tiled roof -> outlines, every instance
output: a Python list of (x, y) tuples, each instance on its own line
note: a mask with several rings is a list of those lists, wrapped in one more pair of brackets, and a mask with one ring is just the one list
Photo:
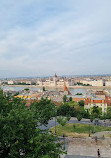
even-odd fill
[(92, 98), (86, 98), (85, 101), (85, 105), (88, 105), (90, 103), (94, 103), (94, 104), (98, 103), (102, 104), (103, 103), (107, 103), (107, 100), (95, 98), (91, 99)]

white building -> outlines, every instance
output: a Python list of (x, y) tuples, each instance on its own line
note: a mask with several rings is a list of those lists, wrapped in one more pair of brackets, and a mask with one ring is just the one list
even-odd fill
[[(55, 74), (53, 78), (51, 80), (50, 78), (43, 81), (42, 80), (40, 81), (41, 80), (37, 81), (38, 86), (39, 84), (39, 86), (43, 86), (46, 87), (44, 86), (49, 87), (47, 86), (54, 87), (63, 87), (64, 85), (64, 79), (59, 79), (56, 74)], [(71, 86), (73, 84), (74, 86), (74, 80), (73, 82), (70, 78), (70, 80), (66, 80), (66, 82), (65, 80), (66, 86)]]
[(8, 83), (9, 84), (11, 85), (15, 83), (14, 82), (13, 80), (9, 80)]
[(86, 98), (85, 100), (84, 109), (88, 109), (90, 111), (92, 107), (97, 106), (95, 107), (100, 107), (102, 111), (102, 113), (106, 113), (107, 111), (107, 103), (104, 99), (96, 98)]
[(107, 81), (105, 81), (105, 86), (106, 86), (110, 87), (111, 85), (111, 80)]
[(103, 80), (93, 80), (92, 82), (92, 86), (98, 86), (96, 87), (100, 86), (103, 86)]

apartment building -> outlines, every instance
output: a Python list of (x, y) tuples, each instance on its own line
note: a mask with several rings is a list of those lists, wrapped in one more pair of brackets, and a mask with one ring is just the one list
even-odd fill
[(91, 109), (91, 107), (97, 106), (95, 107), (100, 107), (102, 111), (102, 113), (106, 113), (107, 111), (107, 101), (103, 99), (97, 98), (86, 98), (85, 100), (84, 109), (92, 110)]

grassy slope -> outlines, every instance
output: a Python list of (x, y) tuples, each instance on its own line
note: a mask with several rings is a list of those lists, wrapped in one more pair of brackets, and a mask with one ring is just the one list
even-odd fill
[[(79, 124), (68, 124), (62, 127), (61, 125), (57, 125), (56, 127), (57, 135), (62, 136), (63, 136), (64, 133), (66, 136), (70, 136), (81, 137), (88, 136), (89, 132), (89, 125)], [(92, 132), (93, 131), (97, 132), (106, 131), (111, 131), (111, 128), (110, 127), (106, 127), (96, 126), (94, 128), (94, 125), (90, 125), (90, 129), (91, 135), (93, 135)], [(55, 130), (55, 127), (52, 127), (51, 130), (53, 134)]]

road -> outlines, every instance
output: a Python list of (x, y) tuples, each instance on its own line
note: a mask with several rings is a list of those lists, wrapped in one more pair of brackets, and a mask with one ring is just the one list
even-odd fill
[[(86, 124), (90, 124), (88, 123), (92, 124), (94, 123), (90, 123), (90, 120), (88, 119), (83, 119), (80, 121), (77, 120), (77, 118), (71, 117), (70, 121), (67, 123), (75, 123)], [(55, 126), (55, 118), (54, 118), (48, 122), (47, 126), (40, 126), (40, 127), (42, 130), (49, 129), (54, 126)], [(106, 126), (111, 127), (111, 122), (107, 120), (105, 122), (102, 120), (99, 121), (101, 126)], [(58, 123), (56, 120), (56, 125), (58, 125)]]

